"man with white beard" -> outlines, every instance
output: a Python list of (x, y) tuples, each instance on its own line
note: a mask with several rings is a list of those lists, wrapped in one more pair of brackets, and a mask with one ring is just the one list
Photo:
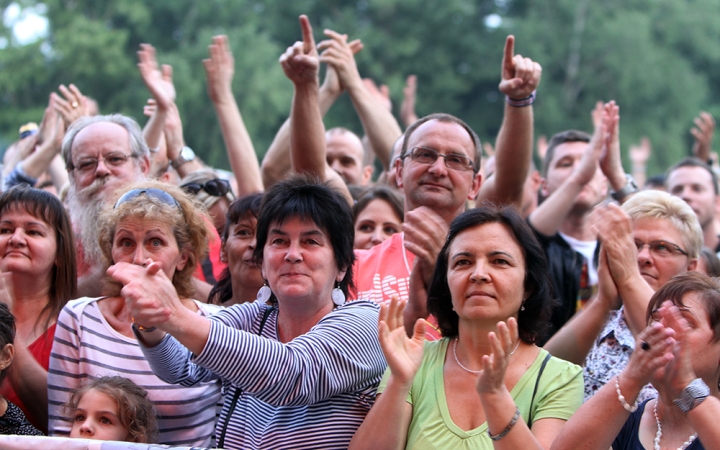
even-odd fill
[(62, 153), (69, 175), (70, 185), (67, 198), (70, 216), (78, 245), (77, 253), (78, 269), (78, 293), (82, 296), (100, 296), (104, 272), (104, 263), (98, 241), (97, 217), (112, 193), (123, 186), (146, 178), (150, 167), (149, 150), (142, 136), (142, 132), (138, 124), (131, 118), (118, 114), (103, 116), (81, 117), (67, 129), (62, 145)]

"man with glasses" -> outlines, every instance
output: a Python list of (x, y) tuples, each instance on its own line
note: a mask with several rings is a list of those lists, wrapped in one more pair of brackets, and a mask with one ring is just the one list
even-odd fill
[[(497, 138), (497, 169), (494, 176), (483, 182), (480, 172), (480, 142), (474, 131), (463, 121), (449, 114), (432, 114), (417, 121), (406, 130), (400, 156), (395, 162), (397, 184), (403, 190), (405, 201), (405, 220), (402, 233), (398, 233), (372, 249), (356, 251), (355, 280), (359, 298), (366, 298), (383, 303), (396, 294), (402, 301), (408, 299), (410, 282), (421, 282), (425, 288), (429, 287), (437, 256), (445, 240), (450, 223), (465, 210), (469, 201), (475, 200), (479, 203), (486, 200), (519, 207), (522, 200), (524, 182), (529, 169), (533, 138), (533, 111), (531, 105), (542, 73), (539, 64), (514, 53), (514, 37), (507, 38), (502, 65), (500, 89), (506, 96), (503, 122)], [(410, 333), (417, 317), (427, 317), (426, 303), (423, 298), (407, 304), (405, 312), (405, 324)], [(440, 333), (432, 326), (425, 335), (430, 339), (437, 339)]]
[(127, 184), (146, 179), (150, 166), (149, 151), (139, 126), (133, 119), (117, 114), (104, 116), (82, 117), (73, 123), (68, 129), (62, 144), (62, 153), (69, 175), (69, 187), (67, 201), (78, 245), (78, 294), (83, 295), (98, 295), (101, 287), (100, 282), (104, 274), (104, 265), (101, 251), (98, 244), (98, 230), (96, 223), (99, 214), (112, 192)]

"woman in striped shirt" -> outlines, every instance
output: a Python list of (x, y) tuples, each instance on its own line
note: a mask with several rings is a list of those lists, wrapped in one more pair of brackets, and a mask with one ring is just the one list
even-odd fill
[[(214, 381), (199, 383), (191, 387), (173, 385), (162, 381), (154, 374), (140, 349), (133, 327), (132, 317), (120, 292), (121, 284), (108, 283), (105, 297), (77, 299), (69, 302), (60, 314), (51, 355), (48, 384), (50, 434), (66, 437), (71, 431), (73, 411), (64, 409), (71, 393), (89, 377), (117, 375), (130, 379), (146, 391), (158, 414), (158, 442), (180, 446), (212, 446), (221, 385)], [(204, 215), (179, 188), (155, 181), (132, 184), (115, 204), (102, 212), (99, 219), (101, 249), (108, 264), (121, 262), (142, 267), (151, 263), (165, 275), (171, 290), (180, 297), (179, 305), (190, 314), (203, 317), (219, 310), (218, 306), (201, 303), (191, 298), (194, 291), (192, 278), (197, 264), (206, 255), (209, 227)]]
[(255, 255), (267, 284), (260, 289), (257, 302), (234, 305), (207, 319), (190, 314), (182, 308), (167, 279), (153, 264), (146, 268), (127, 264), (117, 264), (109, 270), (111, 276), (125, 285), (123, 292), (136, 322), (158, 330), (142, 334), (143, 349), (156, 374), (165, 381), (190, 386), (202, 381), (221, 378), (225, 387), (225, 403), (216, 432), (218, 446), (232, 448), (346, 448), (374, 401), (377, 385), (386, 365), (377, 338), (378, 309), (372, 302), (360, 301), (344, 304), (352, 280), (353, 244), (353, 221), (348, 202), (328, 186), (306, 178), (298, 177), (274, 185), (265, 195), (258, 220)]

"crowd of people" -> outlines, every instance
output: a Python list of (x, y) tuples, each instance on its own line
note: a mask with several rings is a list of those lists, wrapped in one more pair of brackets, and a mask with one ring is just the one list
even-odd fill
[[(567, 129), (535, 143), (532, 102), (541, 94), (541, 64), (514, 52), (514, 36), (508, 36), (500, 66), (499, 90), (505, 97), (502, 125), (493, 145), (482, 144), (470, 125), (455, 116), (437, 111), (420, 118), (415, 113), (416, 78), (409, 76), (398, 124), (386, 90), (360, 77), (354, 57), (363, 44), (329, 29), (317, 45), (308, 17), (300, 16), (300, 39), (280, 55), (280, 65), (295, 88), (289, 115), (260, 164), (231, 89), (235, 62), (224, 35), (213, 38), (205, 64), (209, 94), (220, 124), (232, 172), (213, 170), (185, 145), (171, 67), (159, 65), (152, 45), (141, 44), (138, 68), (151, 97), (143, 108), (145, 126), (122, 114), (99, 115), (98, 105), (72, 84), (52, 94), (40, 124), (23, 124), (19, 139), (5, 150), (0, 214), (0, 433), (219, 448), (282, 448), (676, 449), (717, 448), (720, 436), (713, 418), (720, 414), (720, 197), (712, 146), (714, 119), (704, 112), (696, 120), (694, 154), (672, 166), (664, 176), (647, 177), (650, 142), (630, 148), (631, 172), (622, 166), (619, 105), (599, 102), (592, 112), (593, 133)], [(324, 129), (323, 117), (346, 91), (364, 128), (362, 137), (345, 128)], [(376, 160), (383, 173), (373, 174)]]

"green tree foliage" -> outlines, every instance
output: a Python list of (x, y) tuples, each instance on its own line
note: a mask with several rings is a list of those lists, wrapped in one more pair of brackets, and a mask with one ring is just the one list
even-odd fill
[[(658, 172), (689, 151), (691, 140), (688, 130), (695, 115), (704, 108), (720, 119), (720, 23), (716, 19), (720, 6), (714, 0), (610, 0), (596, 3), (589, 0), (292, 0), (152, 0), (44, 0), (50, 27), (48, 36), (40, 42), (22, 45), (14, 40), (10, 29), (0, 23), (0, 70), (0, 136), (6, 144), (13, 139), (21, 122), (39, 120), (49, 93), (61, 83), (76, 83), (84, 93), (97, 99), (103, 113), (118, 111), (140, 119), (148, 95), (137, 73), (135, 52), (142, 41), (155, 45), (160, 62), (172, 65), (187, 142), (210, 164), (226, 168), (227, 161), (215, 113), (205, 91), (205, 79), (202, 62), (212, 35), (227, 33), (236, 61), (234, 92), (257, 151), (261, 157), (289, 110), (292, 88), (276, 61), (287, 46), (300, 38), (296, 16), (304, 12), (311, 17), (317, 42), (323, 39), (322, 29), (329, 28), (363, 40), (366, 48), (356, 56), (361, 74), (389, 86), (397, 113), (406, 75), (418, 74), (418, 115), (444, 110), (467, 120), (485, 140), (493, 140), (502, 119), (503, 100), (497, 89), (504, 38), (511, 33), (517, 36), (516, 51), (541, 63), (544, 71), (536, 109), (536, 133), (548, 135), (571, 127), (590, 131), (590, 111), (596, 101), (615, 99), (621, 106), (621, 135), (624, 149), (647, 134), (655, 148), (649, 171)], [(362, 131), (348, 98), (342, 98), (326, 118), (327, 126), (342, 125)], [(489, 15), (502, 19), (498, 27), (485, 26)], [(24, 9), (42, 3), (32, 0), (15, 1)], [(3, 12), (12, 2), (1, 0)]]

